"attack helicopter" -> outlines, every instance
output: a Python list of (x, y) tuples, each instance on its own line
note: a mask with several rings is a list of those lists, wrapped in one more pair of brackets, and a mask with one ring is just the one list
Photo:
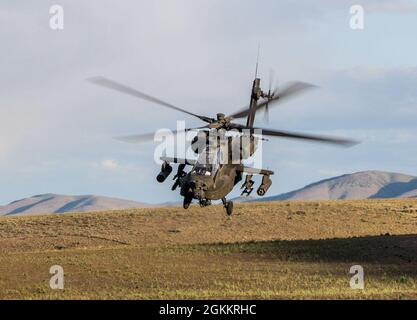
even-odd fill
[[(261, 88), (261, 80), (256, 73), (252, 85), (249, 105), (232, 114), (227, 116), (223, 113), (218, 113), (215, 118), (199, 115), (112, 80), (100, 76), (88, 79), (91, 83), (110, 89), (193, 116), (207, 124), (197, 128), (184, 129), (183, 132), (195, 131), (197, 134), (191, 142), (191, 148), (198, 155), (196, 159), (189, 159), (163, 156), (161, 170), (157, 177), (159, 183), (164, 183), (173, 171), (172, 164), (178, 164), (172, 190), (180, 189), (180, 193), (183, 198), (183, 208), (188, 209), (193, 200), (197, 200), (201, 207), (206, 207), (216, 200), (221, 200), (228, 216), (233, 214), (233, 202), (225, 198), (243, 178), (246, 174), (245, 180), (241, 186), (243, 196), (249, 196), (254, 189), (253, 175), (262, 175), (262, 181), (257, 190), (258, 196), (264, 196), (272, 185), (271, 175), (275, 175), (273, 171), (244, 165), (243, 160), (250, 158), (257, 151), (258, 143), (268, 137), (278, 137), (325, 143), (348, 147), (358, 142), (348, 139), (315, 135), (256, 127), (254, 123), (256, 114), (261, 111), (267, 114), (270, 107), (275, 106), (315, 87), (311, 84), (303, 82), (291, 82), (272, 90), (271, 80), (269, 90), (264, 92)], [(155, 133), (120, 137), (116, 139), (131, 143), (138, 143), (154, 139)], [(232, 121), (246, 118), (246, 125), (240, 124)], [(181, 131), (172, 131), (177, 135)], [(185, 171), (187, 167), (191, 167), (189, 171)], [(230, 131), (236, 135), (229, 135)]]

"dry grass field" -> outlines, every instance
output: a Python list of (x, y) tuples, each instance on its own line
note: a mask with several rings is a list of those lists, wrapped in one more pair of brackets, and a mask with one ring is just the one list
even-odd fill
[[(235, 205), (235, 215), (230, 218), (226, 216), (222, 207), (215, 206), (203, 209), (194, 206), (188, 211), (177, 208), (142, 209), (92, 213), (23, 217), (0, 217), (0, 299), (220, 299), (252, 298), (257, 299), (392, 299), (417, 298), (417, 200), (405, 200), (382, 200), (262, 203)], [(357, 263), (365, 268), (365, 291), (351, 290), (349, 268)], [(65, 290), (52, 290), (49, 286), (49, 268), (53, 265), (62, 265), (65, 273)]]

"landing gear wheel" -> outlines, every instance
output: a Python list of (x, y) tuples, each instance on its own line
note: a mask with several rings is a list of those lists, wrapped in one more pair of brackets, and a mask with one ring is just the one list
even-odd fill
[(187, 197), (184, 197), (183, 203), (183, 207), (184, 209), (188, 209), (192, 201), (193, 200)]
[(226, 210), (227, 215), (230, 216), (233, 214), (233, 202), (231, 201), (227, 201), (226, 198), (222, 198), (222, 202)]
[(234, 202), (231, 201), (227, 202), (225, 206), (227, 215), (230, 216), (233, 214), (233, 203)]

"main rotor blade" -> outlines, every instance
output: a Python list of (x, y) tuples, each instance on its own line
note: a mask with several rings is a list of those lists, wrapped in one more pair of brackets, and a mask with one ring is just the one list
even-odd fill
[[(154, 132), (152, 133), (141, 134), (135, 135), (130, 135), (126, 136), (114, 137), (114, 139), (124, 142), (131, 143), (142, 143), (152, 141), (158, 133), (159, 132)], [(185, 133), (191, 131), (197, 131), (203, 129), (208, 128), (208, 126), (204, 126), (204, 127), (195, 128), (191, 128), (183, 130), (175, 130), (173, 131), (167, 130), (168, 133), (176, 134), (181, 133)], [(161, 135), (163, 135), (162, 132), (161, 130)]]
[(112, 80), (99, 76), (87, 79), (90, 82), (103, 87), (121, 92), (141, 99), (161, 105), (166, 107), (198, 118), (201, 120), (209, 123), (213, 121), (211, 118), (203, 116), (198, 115), (183, 109), (164, 101), (141, 92), (137, 90), (116, 82)]
[(256, 129), (262, 131), (262, 135), (277, 137), (297, 139), (305, 140), (309, 141), (325, 143), (337, 145), (345, 147), (350, 147), (355, 145), (360, 142), (349, 139), (334, 137), (315, 135), (285, 131), (280, 131), (271, 129), (259, 128), (250, 128), (245, 126), (239, 125), (233, 125), (236, 129), (242, 130), (247, 129), (252, 134), (254, 134)]
[[(291, 98), (293, 98), (306, 91), (317, 87), (315, 85), (303, 82), (290, 82), (283, 86), (283, 89), (278, 92), (278, 89), (275, 89), (274, 92), (276, 96), (268, 101), (264, 101), (257, 105), (255, 112), (256, 112), (264, 108), (268, 105), (268, 107), (278, 104), (279, 102), (283, 102), (287, 101)], [(250, 108), (246, 107), (235, 113), (227, 117), (230, 119), (236, 119), (243, 118), (248, 116), (250, 112)]]

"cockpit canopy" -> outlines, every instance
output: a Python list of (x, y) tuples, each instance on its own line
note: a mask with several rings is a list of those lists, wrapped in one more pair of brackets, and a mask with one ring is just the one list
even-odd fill
[(194, 167), (192, 173), (203, 176), (210, 176), (214, 177), (220, 165), (220, 150), (217, 148), (210, 148), (208, 145), (205, 150), (200, 154)]

